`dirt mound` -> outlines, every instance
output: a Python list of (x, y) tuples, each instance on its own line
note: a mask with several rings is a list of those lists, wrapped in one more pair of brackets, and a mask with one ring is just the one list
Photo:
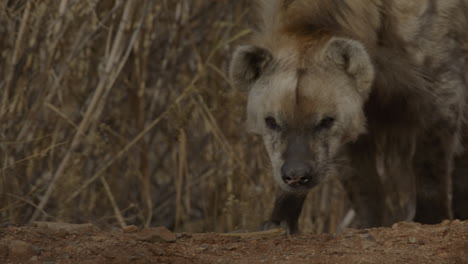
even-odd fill
[(380, 228), (360, 230), (350, 229), (343, 233), (335, 235), (331, 234), (286, 236), (282, 230), (252, 233), (208, 234), (174, 234), (164, 228), (154, 228), (139, 230), (135, 227), (107, 232), (102, 231), (92, 225), (78, 225), (58, 223), (37, 223), (31, 226), (21, 227), (8, 227), (0, 229), (0, 263), (175, 263), (347, 263), (468, 263), (468, 221), (446, 221), (438, 225), (423, 225), (415, 223), (399, 223), (390, 228)]

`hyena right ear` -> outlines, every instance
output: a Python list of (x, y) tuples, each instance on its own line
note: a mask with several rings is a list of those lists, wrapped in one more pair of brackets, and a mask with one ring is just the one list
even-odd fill
[(238, 47), (234, 53), (230, 66), (230, 77), (235, 87), (244, 91), (249, 90), (252, 84), (261, 77), (267, 67), (272, 60), (272, 56), (270, 52), (266, 49), (250, 45), (246, 45)]
[(366, 99), (369, 93), (375, 76), (374, 69), (369, 53), (365, 49), (364, 45), (357, 41), (349, 39), (335, 37), (330, 40), (326, 49), (326, 53), (329, 59), (342, 68), (355, 82), (357, 91)]

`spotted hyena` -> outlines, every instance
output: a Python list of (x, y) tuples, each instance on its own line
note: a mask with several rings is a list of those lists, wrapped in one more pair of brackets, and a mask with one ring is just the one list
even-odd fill
[[(426, 223), (433, 223), (452, 218), (452, 195), (457, 202), (457, 190), (467, 198), (463, 187), (452, 188), (452, 175), (455, 168), (459, 182), (467, 182), (467, 168), (458, 170), (456, 159), (462, 152), (462, 131), (466, 131), (468, 59), (468, 0), (258, 0), (260, 22), (249, 44), (235, 50), (229, 74), (235, 86), (249, 92), (247, 111), (247, 125), (250, 131), (262, 136), (272, 164), (274, 177), (281, 188), (270, 220), (267, 225), (286, 225), (292, 233), (297, 231), (297, 221), (307, 191), (333, 173), (339, 176), (350, 197), (358, 216), (358, 222), (364, 227), (387, 225), (399, 220), (414, 220)], [(466, 216), (467, 201), (461, 201), (457, 211)], [(466, 161), (459, 159), (460, 164)]]

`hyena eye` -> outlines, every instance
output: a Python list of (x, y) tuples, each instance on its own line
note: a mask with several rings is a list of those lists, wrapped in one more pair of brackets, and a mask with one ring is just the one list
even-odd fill
[(270, 129), (278, 132), (279, 130), (280, 132), (281, 128), (279, 124), (277, 123), (276, 119), (270, 116), (271, 117), (266, 117), (265, 120), (266, 126)]
[(326, 116), (320, 122), (316, 128), (317, 129), (319, 130), (324, 129), (328, 129), (332, 127), (335, 121), (336, 120), (332, 117)]

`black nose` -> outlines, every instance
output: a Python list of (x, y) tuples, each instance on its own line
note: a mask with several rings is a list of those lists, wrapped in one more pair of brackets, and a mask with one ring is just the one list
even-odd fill
[(283, 181), (288, 185), (293, 186), (302, 186), (310, 184), (311, 178), (311, 167), (307, 164), (303, 162), (295, 161), (288, 161), (281, 167), (282, 177)]

